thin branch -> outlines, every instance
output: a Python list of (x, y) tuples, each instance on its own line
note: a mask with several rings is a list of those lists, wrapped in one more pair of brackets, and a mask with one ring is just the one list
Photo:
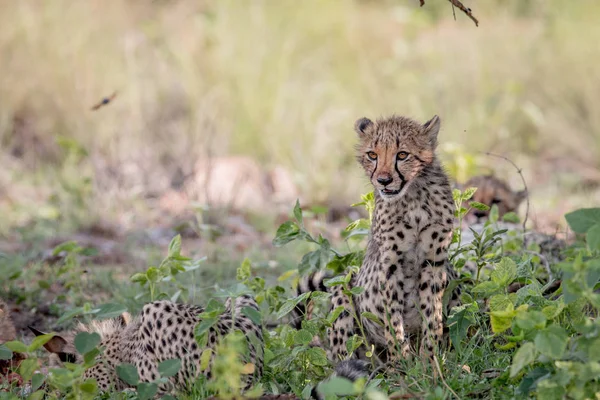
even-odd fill
[(522, 173), (522, 169), (517, 166), (513, 161), (508, 158), (504, 156), (488, 152), (484, 152), (483, 154), (490, 156), (499, 158), (504, 160), (510, 163), (517, 171), (520, 176), (526, 192), (526, 211), (525, 218), (522, 225), (524, 233), (526, 230), (526, 225), (528, 218), (530, 206), (529, 194), (529, 190), (525, 179)]
[[(479, 22), (477, 18), (472, 14), (472, 10), (468, 7), (464, 6), (460, 0), (448, 0), (452, 5), (454, 17), (456, 20), (456, 16), (454, 8), (456, 8), (455, 7), (459, 9), (469, 17), (475, 24), (478, 27)], [(421, 7), (425, 5), (425, 0), (419, 0), (420, 4)]]

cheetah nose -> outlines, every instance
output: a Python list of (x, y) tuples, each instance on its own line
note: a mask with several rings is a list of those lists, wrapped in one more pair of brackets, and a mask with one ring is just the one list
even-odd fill
[(386, 186), (392, 182), (394, 180), (390, 177), (388, 176), (384, 176), (382, 177), (378, 177), (376, 181), (384, 186)]

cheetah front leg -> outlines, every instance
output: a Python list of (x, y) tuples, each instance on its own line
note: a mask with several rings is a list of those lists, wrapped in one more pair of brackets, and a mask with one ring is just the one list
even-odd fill
[(385, 285), (385, 293), (386, 299), (389, 299), (385, 312), (384, 321), (385, 337), (390, 361), (397, 361), (400, 357), (407, 358), (410, 356), (410, 344), (408, 339), (405, 334), (404, 317), (404, 296), (400, 291), (395, 279), (387, 279)]
[(434, 351), (441, 342), (443, 334), (443, 296), (444, 290), (447, 285), (447, 274), (444, 262), (432, 263), (425, 260), (422, 270), (419, 289), (419, 294), (420, 308), (423, 315), (422, 336), (422, 340), (420, 350), (420, 355), (432, 356)]
[(352, 312), (350, 301), (345, 293), (344, 295), (342, 285), (333, 287), (332, 304), (334, 310), (341, 305), (344, 309), (337, 319), (333, 323), (329, 331), (330, 351), (329, 358), (333, 361), (341, 360), (346, 358), (348, 354), (347, 347), (348, 338), (354, 334), (355, 323)]

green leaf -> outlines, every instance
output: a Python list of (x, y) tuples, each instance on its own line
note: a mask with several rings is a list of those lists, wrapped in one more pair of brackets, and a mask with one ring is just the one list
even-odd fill
[(533, 362), (537, 356), (537, 352), (534, 343), (528, 342), (522, 345), (517, 351), (513, 359), (510, 371), (510, 377), (513, 378), (525, 367)]
[(552, 325), (537, 333), (534, 342), (537, 350), (544, 355), (555, 360), (560, 359), (563, 355), (567, 346), (568, 336), (564, 328), (557, 325)]
[(138, 384), (137, 388), (138, 398), (141, 400), (148, 400), (153, 398), (156, 394), (158, 390), (158, 385), (155, 383), (149, 382), (151, 383), (144, 382), (142, 382)]
[(88, 379), (79, 385), (79, 388), (85, 393), (92, 394), (96, 394), (98, 389), (95, 379), (92, 378)]
[(321, 300), (326, 299), (332, 296), (332, 294), (327, 292), (317, 291), (313, 291), (311, 295), (311, 299), (317, 301)]
[(137, 369), (134, 365), (125, 363), (126, 364), (121, 364), (116, 367), (116, 371), (119, 378), (126, 382), (128, 384), (132, 386), (136, 386), (139, 381), (139, 375)]
[(240, 266), (236, 271), (236, 279), (241, 282), (245, 281), (251, 277), (251, 263), (249, 259), (245, 258)]
[(123, 306), (122, 304), (114, 303), (108, 303), (102, 305), (98, 307), (97, 312), (94, 319), (106, 319), (118, 317), (127, 311), (127, 307)]
[(294, 338), (294, 342), (299, 345), (307, 345), (312, 341), (313, 337), (311, 333), (306, 330), (301, 330), (297, 331)]
[(259, 311), (254, 308), (247, 306), (246, 306), (241, 309), (241, 313), (250, 319), (253, 323), (257, 325), (261, 325), (262, 323), (262, 315)]
[(456, 349), (461, 349), (461, 344), (463, 339), (466, 338), (469, 327), (476, 324), (475, 313), (478, 309), (477, 303), (472, 303), (468, 304), (464, 304), (453, 308), (447, 321), (447, 325), (449, 329), (449, 335), (453, 345)]
[(177, 234), (172, 240), (169, 245), (168, 254), (169, 257), (178, 256), (180, 255), (181, 249), (181, 235)]
[(277, 231), (275, 237), (272, 242), (274, 246), (279, 247), (284, 245), (298, 238), (299, 232), (299, 228), (296, 223), (291, 221), (287, 221), (280, 226)]
[(355, 391), (353, 383), (347, 379), (335, 376), (330, 379), (319, 384), (317, 390), (319, 392), (325, 397), (332, 396), (347, 396), (355, 394)]
[(312, 292), (306, 292), (294, 298), (289, 299), (284, 302), (279, 309), (276, 314), (276, 318), (279, 319), (286, 315), (294, 309), (296, 305), (305, 300), (309, 298)]
[(330, 314), (327, 318), (327, 321), (331, 324), (337, 320), (337, 319), (340, 315), (345, 309), (344, 306), (337, 306)]
[(526, 311), (518, 312), (515, 320), (516, 325), (525, 330), (538, 329), (543, 329), (546, 324), (546, 317), (544, 313), (540, 311), (530, 310), (532, 311)]
[(490, 276), (492, 281), (500, 287), (505, 287), (513, 281), (517, 276), (517, 267), (514, 261), (509, 258), (503, 257), (500, 262), (496, 264), (495, 269)]
[(365, 291), (365, 289), (364, 287), (356, 286), (358, 287), (354, 287), (347, 291), (344, 291), (345, 294), (349, 295), (353, 295), (357, 296), (361, 294)]
[(493, 204), (491, 208), (489, 213), (488, 220), (492, 223), (496, 223), (498, 220), (499, 216), (499, 212), (497, 204)]
[[(31, 393), (27, 398), (27, 400), (43, 400), (46, 394), (45, 391), (42, 390)], [(16, 397), (6, 397), (9, 399), (16, 399)], [(1, 395), (0, 398), (3, 398)]]
[(86, 313), (83, 307), (77, 307), (63, 314), (56, 322), (56, 324), (61, 324), (66, 321), (78, 315), (81, 315)]
[(561, 301), (562, 302), (555, 301), (554, 303), (547, 306), (542, 309), (542, 313), (545, 315), (548, 320), (552, 320), (560, 315), (563, 310), (564, 310), (565, 306), (563, 302)]
[(148, 280), (146, 273), (136, 273), (130, 277), (130, 281), (134, 283), (139, 283), (142, 285), (144, 285)]
[(59, 255), (60, 253), (64, 251), (64, 252), (69, 253), (77, 250), (80, 248), (76, 241), (69, 241), (60, 244), (54, 248), (52, 255), (55, 256)]
[(96, 333), (81, 332), (75, 337), (74, 342), (75, 347), (80, 354), (85, 354), (97, 347), (101, 340), (100, 334)]
[(216, 315), (215, 317), (205, 318), (202, 319), (199, 324), (195, 327), (195, 331), (194, 332), (196, 337), (201, 337), (204, 333), (208, 332), (211, 327), (216, 324), (216, 323), (219, 319)]
[(588, 231), (587, 234), (587, 242), (589, 247), (592, 251), (596, 250), (600, 250), (600, 223), (593, 225)]
[(347, 340), (346, 345), (346, 349), (347, 347), (348, 354), (351, 354), (357, 349), (364, 343), (364, 339), (360, 336), (355, 334)]
[(347, 283), (347, 280), (346, 275), (340, 275), (327, 280), (323, 282), (325, 287), (330, 287)]
[(181, 359), (171, 359), (158, 363), (158, 368), (161, 377), (169, 377), (173, 376), (178, 373), (181, 367)]
[(326, 353), (322, 348), (318, 347), (312, 347), (307, 350), (307, 355), (309, 362), (313, 365), (320, 366), (324, 366), (328, 365), (328, 361)]
[(487, 211), (491, 208), (485, 204), (479, 202), (473, 201), (472, 201), (469, 203), (470, 207), (474, 208), (478, 210), (485, 211)]
[(517, 312), (513, 310), (511, 311), (498, 311), (490, 312), (490, 315), (492, 330), (495, 333), (501, 333), (505, 331), (510, 328), (512, 324), (512, 320), (513, 320)]
[(502, 218), (503, 221), (516, 224), (520, 222), (520, 219), (518, 215), (514, 212), (509, 212), (505, 214), (504, 214)]
[(468, 200), (471, 199), (477, 190), (477, 188), (475, 187), (469, 187), (463, 191), (461, 195), (461, 199), (463, 202)]
[(147, 269), (146, 274), (148, 281), (155, 283), (156, 283), (161, 279), (161, 275), (159, 269), (155, 267), (151, 267)]
[(19, 341), (10, 341), (4, 343), (4, 346), (9, 349), (13, 352), (22, 353), (26, 353), (28, 350), (28, 346), (23, 343)]
[(295, 218), (300, 226), (304, 225), (303, 224), (303, 218), (302, 211), (300, 207), (299, 201), (298, 198), (294, 207), (293, 212)]
[(321, 249), (319, 249), (314, 251), (306, 253), (302, 258), (298, 268), (298, 270), (301, 275), (305, 275), (308, 271), (312, 271), (319, 270), (321, 265), (322, 257), (322, 253)]
[(96, 364), (96, 358), (100, 353), (100, 349), (96, 348), (92, 350), (88, 352), (83, 356), (84, 362), (84, 366), (86, 367), (90, 367)]
[(481, 283), (474, 287), (473, 286), (472, 292), (475, 293), (481, 294), (482, 296), (486, 297), (500, 290), (500, 286), (495, 282), (491, 281), (487, 281)]
[(0, 360), (8, 360), (12, 359), (13, 353), (10, 349), (3, 344), (0, 344)]
[(513, 298), (516, 298), (516, 295), (512, 296), (503, 294), (497, 294), (499, 295), (494, 295), (490, 297), (489, 301), (489, 305), (490, 311), (507, 311), (514, 310), (514, 302)]
[(45, 334), (40, 336), (36, 336), (32, 342), (28, 347), (28, 352), (33, 352), (40, 348), (45, 344), (53, 337), (56, 335), (52, 333), (50, 334)]
[(22, 361), (19, 367), (19, 374), (24, 379), (22, 380), (26, 381), (30, 380), (33, 374), (38, 367), (38, 360), (34, 358), (29, 358)]
[(595, 225), (600, 223), (600, 208), (583, 208), (566, 214), (565, 217), (570, 227), (574, 232), (579, 233), (587, 233), (590, 228)]
[(362, 312), (361, 315), (362, 317), (370, 320), (381, 326), (384, 326), (384, 323), (374, 314), (370, 312), (364, 311), (366, 312)]

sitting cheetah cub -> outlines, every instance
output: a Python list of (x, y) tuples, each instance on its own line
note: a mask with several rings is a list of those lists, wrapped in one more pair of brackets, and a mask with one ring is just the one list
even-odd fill
[[(141, 382), (150, 382), (159, 378), (158, 364), (163, 361), (176, 358), (181, 360), (181, 367), (178, 373), (170, 378), (170, 382), (159, 386), (159, 395), (173, 390), (184, 391), (192, 384), (195, 377), (202, 373), (210, 378), (213, 354), (208, 368), (202, 372), (200, 368), (200, 357), (205, 349), (199, 347), (195, 339), (194, 329), (200, 320), (198, 315), (204, 311), (202, 307), (165, 301), (157, 301), (145, 305), (140, 316), (134, 319), (126, 312), (118, 318), (101, 321), (94, 321), (88, 325), (80, 324), (76, 330), (63, 336), (54, 336), (44, 347), (53, 354), (54, 365), (60, 365), (64, 362), (82, 362), (82, 356), (77, 353), (74, 344), (74, 337), (81, 332), (97, 332), (101, 337), (100, 347), (104, 348), (95, 365), (85, 372), (84, 379), (93, 378), (97, 381), (99, 389), (105, 392), (111, 389), (121, 390), (131, 387), (118, 377), (115, 369), (119, 364), (127, 363), (136, 365)], [(258, 310), (256, 302), (249, 295), (236, 298), (233, 314), (230, 299), (226, 302), (226, 309), (216, 324), (208, 332), (208, 348), (215, 349), (220, 337), (232, 331), (232, 313), (235, 329), (242, 331), (248, 339), (249, 357), (247, 361), (255, 365), (254, 378), (258, 379), (262, 374), (262, 357), (264, 345), (261, 326), (257, 325), (242, 313), (243, 308), (248, 307)], [(245, 379), (246, 390), (252, 385), (253, 377), (248, 375)], [(42, 333), (30, 327), (37, 336)], [(255, 336), (256, 340), (251, 340), (249, 336)], [(257, 349), (255, 343), (259, 345)]]
[[(454, 204), (449, 180), (436, 156), (437, 138), (441, 121), (436, 115), (424, 125), (405, 117), (395, 116), (375, 121), (363, 118), (356, 122), (355, 129), (358, 134), (357, 159), (365, 171), (375, 189), (375, 207), (367, 249), (361, 268), (350, 284), (365, 288), (362, 293), (353, 297), (357, 313), (371, 312), (383, 323), (383, 327), (370, 319), (362, 318), (362, 323), (370, 344), (383, 351), (385, 359), (396, 359), (410, 356), (410, 337), (417, 336), (421, 338), (420, 353), (431, 355), (443, 335), (443, 294), (448, 283), (455, 275), (447, 259), (447, 250), (451, 241), (454, 218)], [(345, 309), (334, 323), (329, 334), (332, 357), (338, 359), (347, 357), (346, 343), (349, 337), (358, 332), (352, 313), (349, 299), (342, 291), (342, 286), (335, 286), (332, 298), (333, 307), (344, 306)], [(453, 303), (458, 298), (454, 292)]]

